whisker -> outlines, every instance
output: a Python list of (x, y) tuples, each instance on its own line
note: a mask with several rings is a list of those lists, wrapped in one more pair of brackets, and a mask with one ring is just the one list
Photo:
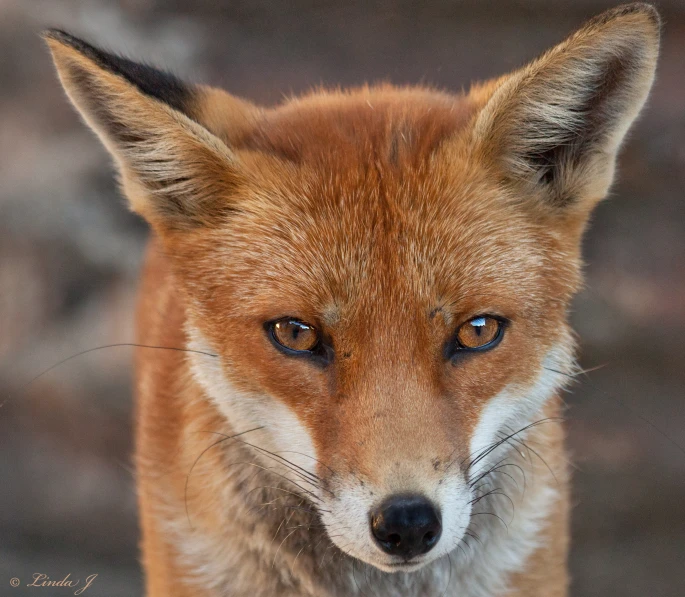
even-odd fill
[(479, 482), (489, 475), (493, 470), (501, 464), (505, 462), (510, 457), (504, 457), (496, 463), (492, 465), (492, 467), (483, 473), (479, 475), (476, 479), (469, 483), (469, 486), (472, 486)]
[[(325, 467), (335, 475), (337, 475), (336, 471), (322, 461), (308, 454), (296, 451), (290, 450), (283, 450), (276, 452), (277, 454), (290, 453), (297, 454), (311, 459)], [(353, 471), (350, 472), (354, 475)]]
[(442, 593), (441, 597), (445, 597), (450, 586), (452, 575), (453, 563), (449, 552), (448, 551), (447, 555), (449, 567), (448, 566), (449, 573), (448, 578), (445, 589)]
[[(252, 489), (248, 491), (245, 495), (248, 496), (255, 491), (262, 489), (271, 489), (281, 491), (290, 495), (294, 496), (298, 498), (302, 498), (302, 496), (292, 491), (287, 490), (281, 487), (275, 486), (260, 486)], [(321, 511), (327, 511), (318, 508), (318, 506), (316, 507)]]
[(287, 506), (281, 506), (284, 508), (297, 510), (305, 512), (312, 513), (316, 514), (320, 512), (328, 512), (330, 511), (319, 508), (315, 509), (311, 508), (305, 508), (297, 506), (291, 506), (285, 505)]
[[(44, 370), (29, 380), (22, 388), (23, 391), (39, 379), (56, 368), (78, 357), (94, 352), (109, 348), (124, 347), (132, 347), (163, 350), (186, 352), (201, 354), (212, 357), (218, 357), (219, 355), (203, 351), (184, 348), (149, 345), (134, 343), (115, 343), (111, 344), (99, 346), (84, 350), (63, 359)], [(6, 400), (0, 403), (0, 409), (13, 397), (8, 396)]]
[(195, 467), (204, 454), (213, 447), (223, 442), (263, 428), (263, 425), (255, 428), (224, 438), (204, 449), (194, 462), (187, 476), (184, 491), (184, 496), (186, 513), (189, 523), (192, 529), (192, 524), (190, 519), (187, 499), (188, 495), (188, 486), (190, 477)]
[(478, 542), (481, 546), (483, 545), (482, 541), (478, 535), (473, 531), (465, 531), (465, 535), (472, 538)]
[(479, 462), (491, 454), (496, 449), (505, 443), (506, 443), (512, 438), (539, 425), (550, 422), (560, 422), (564, 420), (560, 417), (548, 417), (531, 423), (508, 435), (491, 445), (484, 453), (479, 455), (472, 460), (467, 467), (467, 471), (469, 470)]
[[(643, 416), (623, 401), (610, 393), (591, 383), (585, 374), (584, 382), (586, 383), (597, 392), (613, 401), (629, 412), (651, 428), (675, 447), (685, 456), (685, 447), (681, 446), (678, 442), (669, 435), (663, 431), (649, 419)], [(581, 373), (573, 375), (547, 367), (543, 367), (547, 370), (570, 378), (575, 380)]]
[(472, 502), (474, 506), (484, 499), (488, 497), (497, 496), (501, 496), (507, 499), (511, 505), (512, 511), (512, 517), (509, 523), (513, 522), (515, 514), (515, 505), (512, 499), (500, 488), (496, 488), (479, 497)]
[(491, 471), (491, 474), (500, 473), (498, 474), (503, 475), (511, 479), (514, 484), (515, 484), (517, 489), (519, 489), (518, 483), (514, 477), (510, 474), (502, 470), (505, 467), (511, 466), (519, 469), (523, 475), (523, 470), (520, 466), (513, 463), (504, 463)]
[(287, 522), (285, 517), (282, 519), (279, 525), (276, 530), (272, 539), (272, 544), (276, 537), (277, 537), (280, 530), (285, 523), (286, 525), (288, 520), (289, 521), (292, 516), (291, 512), (289, 516), (287, 520)]
[(518, 438), (514, 438), (512, 439), (521, 445), (530, 453), (531, 453), (539, 459), (549, 472), (552, 476), (558, 485), (558, 480), (555, 473), (544, 458), (534, 449), (530, 447), (528, 443)]
[[(304, 470), (305, 469), (296, 470), (301, 467), (294, 468), (296, 465), (285, 459), (276, 456), (269, 452), (269, 451), (248, 442), (241, 440), (237, 440), (237, 441), (255, 449), (281, 464), (285, 465), (286, 468), (296, 475), (303, 481), (318, 489), (326, 489), (321, 487), (319, 483), (304, 475), (300, 470)], [(228, 439), (223, 433), (211, 431), (204, 431), (202, 432), (226, 437)], [(311, 476), (315, 478), (315, 475)], [(270, 468), (269, 470), (274, 470)]]
[(353, 569), (353, 573), (352, 575), (355, 582), (355, 584), (359, 593), (364, 597), (369, 597), (362, 590), (358, 583), (357, 579), (356, 578), (356, 566), (357, 562), (356, 558), (353, 558), (352, 563)]
[[(299, 475), (304, 480), (314, 486), (335, 495), (331, 491), (324, 487), (320, 483), (321, 479), (316, 475), (299, 466), (287, 459), (277, 454), (266, 449), (243, 440), (237, 440), (245, 445), (251, 447), (268, 456), (283, 463), (293, 472)], [(205, 433), (209, 433), (217, 435), (225, 435), (219, 432), (209, 431), (204, 431)]]
[(322, 500), (312, 492), (303, 487), (296, 482), (282, 474), (274, 470), (273, 467), (265, 467), (259, 464), (253, 462), (247, 461), (238, 462), (232, 463), (228, 466), (242, 465), (240, 464), (251, 466), (267, 472), (270, 472), (275, 475), (293, 484), (307, 495), (318, 501)]
[(291, 565), (291, 571), (294, 572), (294, 567), (300, 555), (303, 551), (307, 545), (306, 542), (298, 552), (295, 557)]
[(507, 529), (508, 531), (508, 526), (507, 524), (498, 514), (490, 512), (475, 512), (477, 513), (472, 513), (471, 517), (472, 516), (476, 516), (485, 515), (494, 517), (501, 521), (501, 522)]

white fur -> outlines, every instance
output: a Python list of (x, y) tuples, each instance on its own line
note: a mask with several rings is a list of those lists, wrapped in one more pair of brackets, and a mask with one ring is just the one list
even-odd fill
[(550, 350), (543, 360), (543, 369), (534, 383), (529, 387), (509, 386), (490, 400), (482, 411), (470, 442), (470, 455), (472, 459), (483, 455), (478, 464), (471, 472), (470, 480), (494, 462), (511, 446), (504, 443), (501, 449), (494, 450), (485, 457), (484, 454), (491, 445), (499, 439), (516, 433), (512, 439), (523, 439), (515, 432), (534, 422), (533, 418), (541, 409), (550, 397), (566, 384), (573, 365), (572, 344), (570, 337)]
[[(488, 597), (505, 590), (509, 575), (524, 567), (526, 561), (539, 545), (541, 528), (559, 495), (549, 478), (534, 481), (523, 501), (518, 487), (508, 477), (500, 476), (496, 480), (517, 503), (514, 516), (507, 501), (495, 496), (476, 505), (474, 511), (495, 509), (507, 522), (508, 530), (493, 517), (472, 518), (471, 500), (474, 496), (467, 482), (506, 454), (525, 467), (525, 457), (506, 442), (481, 462), (466, 480), (458, 466), (438, 484), (439, 475), (416, 473), (416, 463), (408, 463), (400, 475), (408, 490), (421, 491), (439, 505), (443, 514), (443, 534), (438, 545), (412, 568), (379, 579), (379, 584), (402, 588), (401, 595), (416, 595), (417, 579), (431, 578), (434, 587), (445, 586), (449, 577), (450, 587), (464, 597)], [(290, 409), (279, 401), (266, 396), (246, 395), (236, 391), (226, 379), (218, 358), (193, 353), (190, 357), (193, 375), (237, 431), (263, 425), (266, 429), (250, 442), (275, 452), (286, 452), (290, 461), (302, 453), (296, 463), (309, 472), (315, 473), (316, 453), (310, 434)], [(548, 353), (544, 360), (544, 367), (537, 379), (528, 387), (510, 386), (491, 400), (482, 412), (470, 445), (473, 454), (477, 454), (502, 437), (537, 420), (545, 403), (563, 386), (572, 364), (570, 341), (565, 340)], [(389, 565), (393, 561), (375, 545), (368, 526), (368, 512), (378, 501), (383, 488), (363, 486), (354, 479), (342, 479), (333, 497), (312, 488), (323, 502), (321, 517), (332, 540), (342, 551), (374, 566), (378, 575), (381, 570), (395, 572)], [(167, 526), (181, 541), (185, 562), (190, 565), (196, 578), (206, 578), (216, 589), (232, 582), (227, 576), (227, 564), (239, 562), (239, 554), (232, 553), (229, 546), (216, 544), (211, 538), (188, 532), (186, 522), (176, 521)], [(212, 348), (197, 330), (189, 329), (190, 349), (213, 352)], [(468, 529), (478, 532), (480, 543), (472, 542), (466, 547), (465, 534)], [(445, 564), (448, 553), (451, 567)], [(287, 469), (278, 471), (287, 474)]]
[[(473, 553), (470, 564), (464, 563), (456, 569), (454, 587), (458, 589), (460, 597), (492, 597), (496, 595), (506, 594), (507, 586), (510, 575), (523, 569), (528, 559), (541, 544), (540, 533), (546, 519), (559, 496), (555, 486), (543, 483), (536, 491), (530, 491), (527, 499), (517, 505), (516, 513), (511, 521), (507, 520), (508, 528), (498, 525), (496, 519), (477, 529), (483, 545), (474, 546), (473, 550), (466, 549), (466, 554)], [(482, 537), (487, 533), (487, 538)]]
[[(546, 519), (559, 496), (552, 476), (540, 479), (526, 478), (526, 495), (523, 494), (523, 480), (504, 476), (497, 477), (497, 485), (516, 502), (514, 512), (509, 501), (499, 495), (475, 505), (474, 512), (483, 511), (497, 512), (507, 522), (507, 528), (493, 517), (488, 516), (486, 525), (474, 517), (471, 528), (477, 532), (481, 543), (464, 552), (467, 565), (458, 571), (460, 594), (464, 597), (489, 597), (506, 591), (507, 580), (511, 574), (523, 568), (527, 560), (540, 545), (540, 532)], [(481, 460), (468, 477), (472, 481), (506, 456), (514, 455), (510, 461), (526, 469), (526, 455), (517, 446), (516, 439), (523, 441), (528, 433), (518, 431), (540, 419), (542, 408), (567, 382), (573, 363), (571, 338), (567, 338), (550, 350), (543, 360), (543, 368), (535, 382), (528, 388), (509, 387), (493, 398), (483, 410), (470, 444), (472, 455), (480, 455), (495, 442), (507, 436), (512, 435), (512, 441), (504, 443)]]
[[(468, 526), (471, 509), (469, 504), (470, 496), (468, 488), (459, 467), (454, 467), (440, 485), (441, 476), (437, 474), (433, 476), (427, 475), (416, 469), (416, 463), (411, 463), (404, 474), (398, 473), (406, 482), (394, 483), (394, 488), (362, 485), (354, 478), (346, 478), (335, 489), (335, 497), (324, 496), (326, 512), (322, 512), (322, 520), (328, 529), (338, 529), (336, 533), (330, 533), (332, 541), (345, 552), (386, 572), (397, 572), (391, 565), (401, 559), (385, 554), (377, 545), (371, 534), (369, 523), (369, 512), (384, 498), (397, 493), (415, 493), (424, 495), (439, 507), (442, 514), (442, 535), (436, 547), (410, 567), (403, 567), (403, 571), (417, 570), (449, 553), (461, 540)], [(417, 471), (413, 478), (409, 476), (411, 468)]]
[[(195, 378), (231, 425), (236, 433), (264, 426), (264, 429), (244, 440), (277, 454), (283, 453), (284, 457), (311, 474), (315, 474), (316, 462), (316, 454), (310, 434), (291, 409), (281, 401), (266, 396), (254, 395), (238, 392), (226, 378), (219, 358), (200, 353), (214, 353), (214, 349), (197, 329), (190, 327), (187, 331), (190, 341), (188, 347), (198, 352), (189, 354), (191, 369)], [(296, 477), (286, 468), (278, 465), (278, 461), (270, 458), (270, 466), (277, 466), (280, 473), (302, 482), (301, 477)]]

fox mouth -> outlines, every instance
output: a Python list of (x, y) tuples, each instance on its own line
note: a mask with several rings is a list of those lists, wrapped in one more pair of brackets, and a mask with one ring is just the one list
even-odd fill
[(413, 572), (420, 569), (431, 561), (434, 561), (430, 558), (427, 558), (423, 556), (417, 556), (411, 558), (398, 561), (388, 562), (375, 562), (373, 565), (385, 572)]
[(407, 560), (400, 562), (387, 564), (387, 566), (400, 570), (410, 569), (414, 569), (422, 566), (425, 562), (416, 558), (412, 558), (414, 559)]

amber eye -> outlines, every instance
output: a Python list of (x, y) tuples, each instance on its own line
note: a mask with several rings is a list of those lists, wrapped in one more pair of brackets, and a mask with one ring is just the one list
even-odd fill
[(319, 334), (314, 327), (306, 323), (293, 319), (286, 318), (271, 323), (271, 334), (274, 341), (283, 348), (298, 353), (304, 353), (313, 351), (319, 344)]
[(484, 349), (492, 347), (501, 337), (503, 322), (499, 319), (485, 315), (476, 317), (461, 325), (457, 331), (457, 348), (469, 350), (473, 350)]

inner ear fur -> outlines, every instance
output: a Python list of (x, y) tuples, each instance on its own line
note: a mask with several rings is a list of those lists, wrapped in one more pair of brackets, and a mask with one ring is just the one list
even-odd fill
[(615, 8), (596, 17), (564, 41), (525, 67), (474, 92), (475, 97), (492, 91), (475, 121), (473, 136), (476, 156), (492, 166), (505, 183), (514, 186), (516, 192), (535, 196), (547, 205), (557, 208), (592, 204), (605, 196), (612, 182), (617, 152), (630, 126), (645, 103), (654, 78), (659, 45), (660, 22), (657, 11), (649, 4), (632, 4)]
[[(61, 81), (69, 97), (90, 127), (97, 133), (118, 164), (124, 189), (133, 209), (158, 228), (183, 228), (215, 224), (236, 208), (231, 198), (236, 195), (244, 181), (239, 161), (228, 145), (232, 130), (226, 115), (235, 117), (234, 129), (244, 125), (256, 108), (221, 91), (187, 84), (171, 74), (103, 51), (62, 31), (50, 30), (44, 36), (50, 48)], [(224, 104), (223, 120), (218, 118), (219, 104)]]

